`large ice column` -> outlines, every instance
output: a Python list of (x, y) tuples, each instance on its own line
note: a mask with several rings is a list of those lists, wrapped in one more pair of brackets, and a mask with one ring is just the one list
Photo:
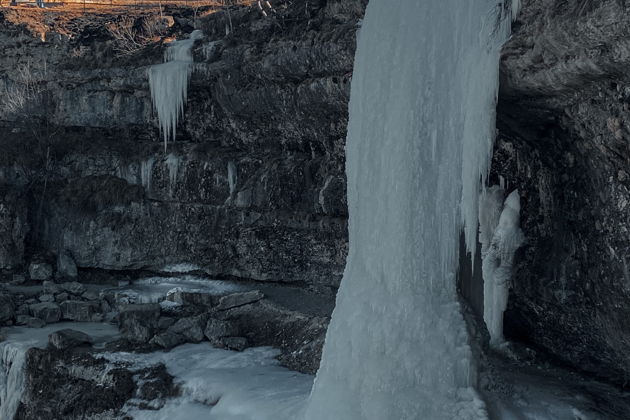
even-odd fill
[(203, 36), (202, 31), (196, 30), (190, 34), (189, 39), (172, 42), (165, 51), (163, 64), (156, 65), (149, 67), (149, 81), (152, 100), (157, 113), (161, 132), (164, 138), (165, 148), (168, 141), (175, 138), (177, 123), (184, 114), (184, 106), (187, 100), (189, 79), (192, 71), (193, 63), (192, 49), (194, 42)]
[(349, 255), (336, 306), (327, 335), (321, 366), (304, 417), (309, 420), (336, 419), (350, 420), (415, 419), (448, 420), (486, 418), (485, 407), (474, 391), (475, 370), (455, 289), (460, 229), (464, 223), (476, 241), (479, 185), (488, 168), (493, 140), (500, 46), (509, 34), (510, 11), (493, 0), (451, 0), (429, 1), (407, 0), (371, 0), (360, 32), (352, 86), (347, 151), (349, 226)]
[(520, 228), (520, 199), (518, 190), (513, 191), (505, 200), (499, 217), (497, 217), (497, 205), (501, 209), (503, 190), (497, 187), (491, 187), (484, 195), (485, 206), (480, 206), (480, 241), (482, 245), (482, 274), (484, 282), (484, 319), (490, 335), (490, 344), (495, 347), (499, 346), (504, 342), (503, 335), (503, 315), (507, 306), (510, 282), (512, 276), (514, 255), (516, 251), (524, 242), (524, 235)]

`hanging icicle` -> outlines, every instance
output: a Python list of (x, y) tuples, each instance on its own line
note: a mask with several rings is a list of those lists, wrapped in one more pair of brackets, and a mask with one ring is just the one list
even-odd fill
[(157, 65), (151, 66), (148, 73), (152, 102), (157, 113), (161, 132), (163, 136), (165, 151), (169, 140), (174, 140), (176, 135), (176, 129), (179, 119), (184, 116), (184, 106), (187, 100), (188, 90), (188, 83), (192, 72), (194, 60), (192, 54), (192, 48), (195, 41), (203, 37), (203, 32), (196, 30), (190, 34), (189, 39), (171, 42), (164, 54), (164, 63)]

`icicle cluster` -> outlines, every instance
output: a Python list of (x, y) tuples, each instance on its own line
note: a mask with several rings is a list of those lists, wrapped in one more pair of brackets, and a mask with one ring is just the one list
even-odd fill
[(203, 36), (202, 31), (196, 30), (190, 34), (189, 39), (173, 42), (169, 45), (164, 54), (164, 63), (152, 66), (149, 70), (149, 81), (152, 101), (157, 113), (161, 132), (164, 138), (165, 150), (168, 141), (175, 138), (177, 123), (184, 114), (184, 106), (187, 100), (189, 79), (192, 72), (193, 62), (192, 49), (194, 42)]
[(504, 189), (494, 185), (482, 193), (479, 209), (479, 225), (480, 229), (479, 240), (481, 244), (482, 268), (482, 275), (484, 282), (484, 319), (490, 335), (490, 344), (494, 347), (498, 347), (504, 342), (503, 335), (503, 314), (507, 306), (509, 288), (512, 275), (514, 254), (524, 241), (524, 235), (520, 228), (520, 198), (517, 190), (512, 192), (503, 203)]
[(360, 34), (352, 84), (346, 160), (349, 216), (349, 251), (345, 272), (328, 332), (322, 360), (305, 416), (307, 420), (337, 419), (352, 420), (410, 419), (467, 420), (488, 418), (484, 405), (475, 392), (476, 373), (455, 286), (460, 230), (465, 224), (469, 249), (474, 249), (477, 233), (478, 194), (490, 162), (494, 133), (500, 47), (509, 35), (511, 11), (492, 0), (451, 0), (429, 1), (407, 0), (370, 0)]

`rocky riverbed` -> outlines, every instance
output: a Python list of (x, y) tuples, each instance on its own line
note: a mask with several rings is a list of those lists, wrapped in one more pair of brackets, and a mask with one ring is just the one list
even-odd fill
[[(162, 362), (148, 355), (166, 351), (173, 355), (187, 348), (181, 345), (196, 343), (192, 352), (200, 357), (231, 358), (229, 350), (254, 354), (251, 359), (243, 355), (248, 367), (283, 365), (294, 370), (313, 374), (318, 367), (321, 350), (333, 303), (330, 296), (314, 294), (289, 286), (249, 283), (220, 281), (168, 269), (160, 275), (134, 279), (124, 276), (110, 277), (108, 283), (91, 284), (60, 276), (58, 269), (42, 262), (30, 264), (28, 281), (18, 275), (13, 284), (3, 285), (0, 295), (2, 301), (3, 347), (2, 375), (6, 378), (25, 375), (21, 385), (10, 386), (5, 378), (3, 390), (17, 394), (10, 398), (3, 398), (1, 407), (15, 410), (17, 419), (113, 418), (133, 409), (156, 410), (163, 407), (168, 398), (178, 396), (181, 392)], [(21, 368), (14, 361), (18, 347), (24, 353)], [(283, 375), (283, 368), (272, 367), (270, 375)], [(110, 363), (96, 353), (111, 352)], [(5, 404), (12, 399), (17, 402), (14, 408)], [(136, 366), (141, 359), (146, 361), (140, 368)]]

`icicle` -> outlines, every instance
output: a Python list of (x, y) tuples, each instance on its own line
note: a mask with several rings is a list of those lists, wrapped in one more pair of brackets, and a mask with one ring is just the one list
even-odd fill
[(165, 152), (168, 141), (175, 139), (177, 123), (184, 114), (184, 106), (186, 102), (188, 93), (188, 83), (192, 72), (193, 64), (192, 48), (196, 40), (200, 39), (203, 35), (202, 31), (196, 30), (190, 34), (190, 39), (172, 42), (165, 51), (163, 64), (151, 66), (148, 73), (152, 100), (157, 113), (161, 132), (164, 139)]
[(520, 13), (522, 5), (521, 0), (512, 0), (511, 6), (512, 20), (514, 22), (517, 18), (519, 13)]
[(145, 189), (146, 192), (149, 193), (151, 189), (152, 179), (152, 173), (155, 159), (152, 157), (145, 161), (141, 162), (140, 173), (141, 184)]
[[(482, 245), (482, 274), (484, 282), (484, 320), (490, 334), (490, 344), (495, 347), (499, 346), (504, 342), (503, 335), (503, 314), (507, 306), (508, 294), (512, 272), (513, 260), (515, 252), (524, 242), (524, 236), (519, 226), (520, 222), (520, 198), (517, 190), (511, 193), (505, 201), (499, 218), (497, 214), (501, 201), (496, 202), (502, 195), (503, 190), (495, 186), (489, 189), (487, 194), (482, 195), (483, 209), (480, 204), (480, 241)], [(492, 237), (488, 234), (492, 230)]]
[(169, 175), (169, 193), (172, 197), (174, 188), (177, 182), (177, 178), (180, 162), (180, 158), (172, 153), (166, 157), (165, 163), (168, 169)]
[(234, 162), (229, 160), (228, 165), (228, 178), (227, 176), (229, 186), (230, 194), (231, 197), (235, 192), (237, 183), (237, 168)]

